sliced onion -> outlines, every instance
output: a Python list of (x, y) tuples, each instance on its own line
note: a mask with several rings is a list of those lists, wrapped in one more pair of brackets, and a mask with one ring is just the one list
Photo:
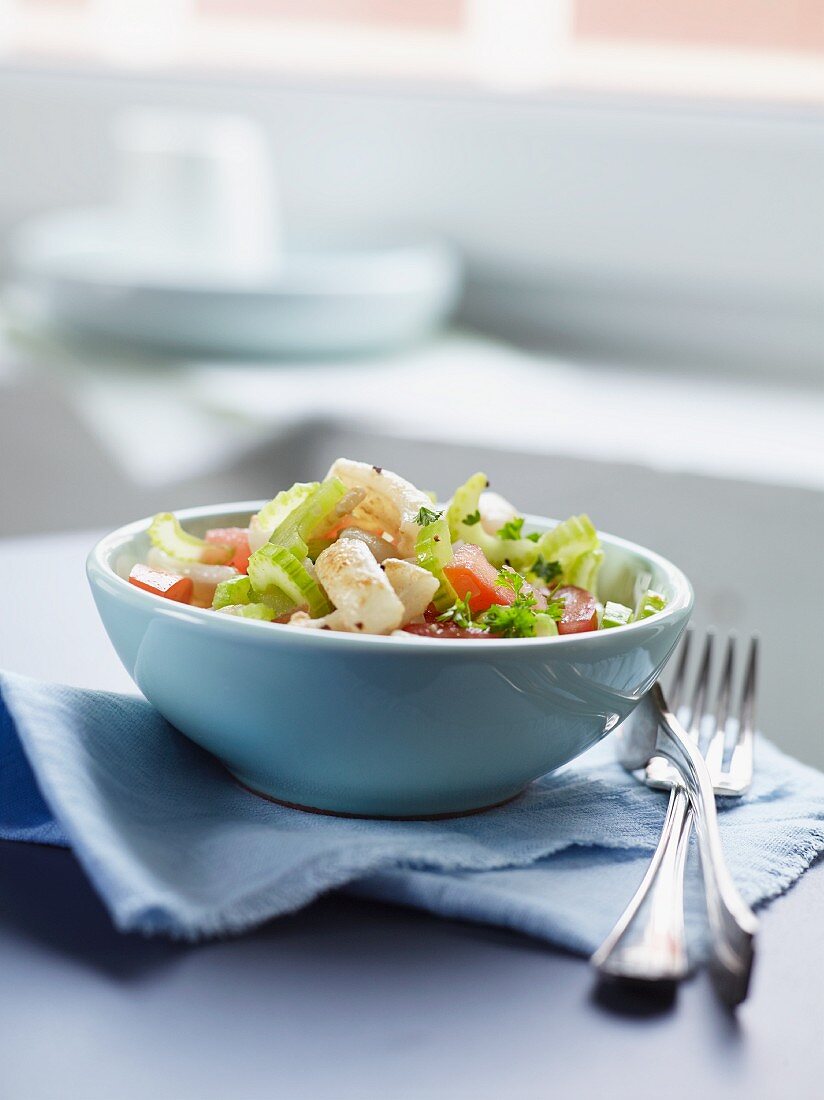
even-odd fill
[(231, 566), (206, 564), (199, 562), (187, 562), (171, 557), (154, 546), (148, 551), (147, 562), (153, 568), (190, 577), (193, 583), (193, 592), (192, 603), (205, 608), (211, 605), (215, 590), (218, 584), (239, 575), (238, 570)]

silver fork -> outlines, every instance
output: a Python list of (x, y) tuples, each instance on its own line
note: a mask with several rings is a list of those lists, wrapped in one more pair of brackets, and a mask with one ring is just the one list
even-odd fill
[[(655, 756), (635, 775), (650, 786), (671, 790), (660, 841), (641, 885), (606, 940), (592, 958), (592, 962), (602, 976), (652, 984), (671, 983), (684, 977), (690, 971), (685, 939), (683, 903), (684, 872), (693, 818), (693, 808), (678, 770), (662, 756)], [(739, 797), (751, 784), (753, 768), (753, 727), (758, 648), (757, 638), (751, 640), (738, 705), (731, 709), (735, 656), (735, 637), (729, 637), (713, 710), (706, 713), (715, 636), (707, 633), (689, 708), (689, 740), (699, 748), (704, 719), (712, 716), (713, 728), (704, 756), (716, 797)], [(752, 960), (752, 938), (756, 922), (744, 920), (744, 929), (710, 911), (713, 946), (713, 973), (720, 992), (729, 1003), (739, 1003), (746, 996)], [(683, 643), (668, 705), (658, 683), (651, 694), (662, 719), (674, 722), (686, 682), (691, 636), (688, 632)], [(727, 754), (731, 717), (739, 722)]]

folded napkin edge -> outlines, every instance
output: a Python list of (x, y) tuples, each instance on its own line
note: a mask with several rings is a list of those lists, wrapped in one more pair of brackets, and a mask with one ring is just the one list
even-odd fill
[[(116, 927), (123, 932), (141, 932), (146, 936), (163, 935), (176, 940), (195, 943), (214, 936), (239, 934), (259, 926), (267, 920), (298, 911), (317, 898), (343, 887), (350, 887), (359, 880), (396, 870), (401, 875), (411, 872), (448, 880), (451, 875), (528, 869), (536, 863), (571, 849), (612, 851), (647, 857), (654, 848), (654, 842), (647, 845), (572, 841), (548, 847), (540, 857), (525, 856), (523, 860), (495, 859), (480, 867), (477, 860), (456, 858), (437, 864), (424, 852), (408, 854), (399, 860), (396, 845), (379, 846), (369, 845), (369, 859), (361, 861), (351, 859), (348, 852), (343, 859), (329, 858), (329, 853), (323, 853), (313, 864), (305, 863), (272, 881), (243, 895), (232, 895), (219, 909), (191, 907), (184, 924), (170, 916), (171, 909), (160, 894), (150, 902), (136, 898), (119, 899), (111, 915)], [(78, 860), (85, 866), (82, 853), (78, 853)], [(179, 905), (179, 895), (172, 899)]]

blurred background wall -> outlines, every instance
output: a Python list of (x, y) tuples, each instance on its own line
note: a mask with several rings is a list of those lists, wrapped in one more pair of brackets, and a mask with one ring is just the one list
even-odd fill
[(402, 3), (266, 0), (225, 3), (209, 0), (137, 5), (121, 0), (6, 0), (0, 85), (0, 231), (36, 210), (101, 201), (112, 186), (111, 134), (117, 112), (136, 103), (246, 113), (261, 121), (271, 139), (288, 226), (296, 234), (344, 226), (355, 232), (404, 225), (440, 232), (460, 245), (469, 264), (464, 316), (493, 330), (572, 351), (653, 356), (658, 361), (741, 364), (747, 369), (821, 370), (823, 269), (822, 14), (816, 3), (757, 4), (617, 3), (612, 0), (524, 0), (516, 5), (486, 0)]

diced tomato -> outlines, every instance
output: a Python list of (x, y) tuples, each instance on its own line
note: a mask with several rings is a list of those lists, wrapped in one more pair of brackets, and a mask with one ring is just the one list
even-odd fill
[(245, 574), (248, 570), (248, 562), (251, 551), (249, 546), (248, 529), (235, 527), (212, 529), (206, 532), (205, 540), (209, 543), (232, 548), (233, 554), (229, 563), (241, 573)]
[(561, 618), (557, 625), (559, 634), (563, 635), (597, 630), (597, 610), (595, 597), (585, 589), (575, 586), (568, 585), (560, 587), (553, 592), (553, 599), (564, 599), (564, 610)]
[(138, 564), (133, 567), (128, 578), (130, 583), (141, 589), (177, 602), (187, 603), (191, 601), (193, 593), (193, 582), (191, 578), (155, 569), (143, 564)]
[[(460, 599), (464, 599), (469, 593), (469, 607), (474, 614), (488, 609), (492, 604), (511, 605), (517, 594), (509, 587), (497, 585), (498, 570), (489, 563), (480, 547), (467, 543), (456, 548), (452, 561), (444, 567), (444, 573)], [(542, 609), (546, 608), (546, 600), (542, 593), (524, 581), (521, 594), (532, 594), (535, 598), (537, 608)]]
[(467, 543), (456, 548), (451, 562), (444, 567), (444, 573), (460, 599), (464, 599), (469, 595), (469, 606), (473, 613), (484, 611), (493, 604), (508, 605), (514, 601), (515, 594), (511, 589), (497, 585), (497, 571), (488, 561), (480, 547)]
[(440, 623), (436, 622), (412, 623), (402, 628), (405, 632), (421, 636), (437, 638), (493, 638), (501, 636), (474, 628), (463, 628), (454, 623), (448, 621)]

